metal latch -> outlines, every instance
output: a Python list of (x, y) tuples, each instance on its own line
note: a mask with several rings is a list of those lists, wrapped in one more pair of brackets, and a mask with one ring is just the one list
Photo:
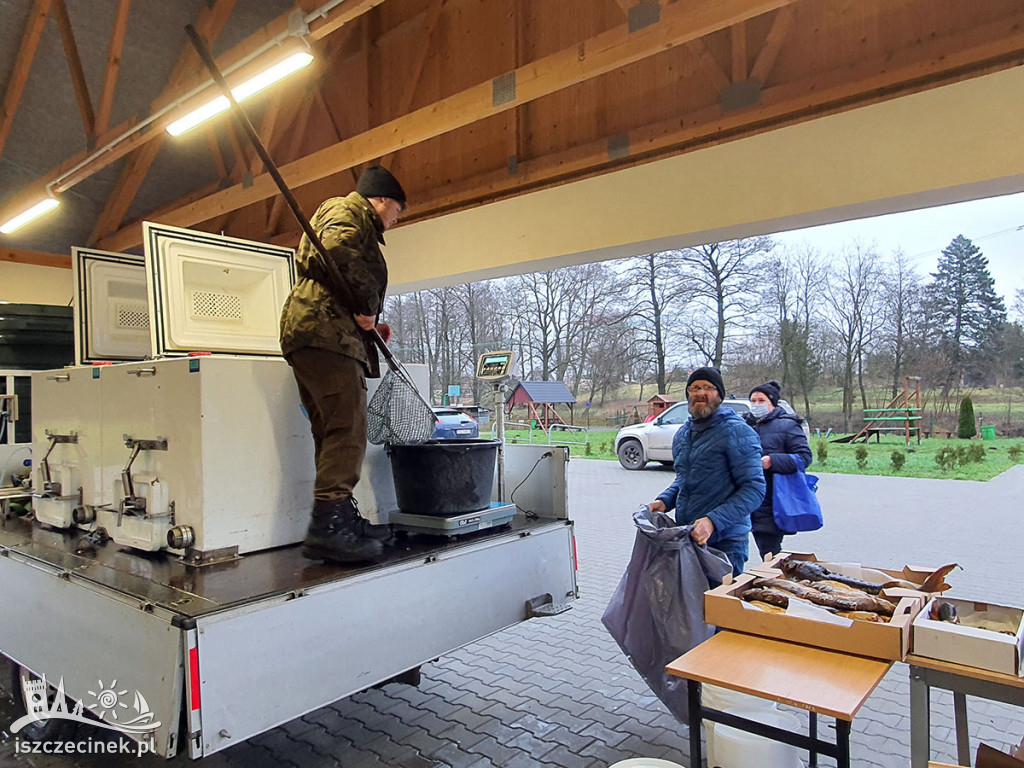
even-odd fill
[(551, 617), (570, 610), (572, 606), (568, 603), (554, 604), (552, 594), (546, 593), (545, 594), (532, 598), (526, 601), (526, 618)]
[(41, 460), (41, 470), (44, 494), (52, 496), (61, 496), (61, 484), (53, 482), (52, 483), (48, 459), (54, 448), (58, 444), (77, 444), (78, 440), (78, 434), (73, 431), (67, 434), (56, 434), (47, 429), (45, 434), (49, 441), (49, 446), (46, 453)]
[(131, 449), (131, 453), (127, 463), (121, 474), (123, 488), (125, 495), (121, 502), (118, 518), (118, 526), (121, 526), (124, 513), (133, 514), (140, 513), (144, 515), (146, 507), (146, 499), (137, 497), (134, 492), (134, 486), (131, 474), (131, 466), (142, 450), (158, 450), (165, 451), (169, 448), (166, 438), (158, 437), (154, 440), (137, 440), (127, 435), (123, 435), (125, 446)]

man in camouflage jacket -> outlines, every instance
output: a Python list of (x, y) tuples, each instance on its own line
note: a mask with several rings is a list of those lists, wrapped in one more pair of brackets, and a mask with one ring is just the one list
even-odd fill
[(387, 285), (387, 267), (381, 249), (384, 231), (395, 223), (406, 202), (406, 195), (395, 177), (379, 165), (363, 172), (354, 192), (342, 198), (330, 198), (319, 207), (310, 222), (345, 282), (342, 286), (306, 235), (302, 237), (297, 254), (298, 279), (284, 305), (281, 320), (281, 348), (295, 375), (301, 400), (309, 416), (315, 446), (316, 472), (313, 512), (304, 550), (307, 557), (345, 563), (374, 561), (382, 553), (382, 542), (391, 536), (386, 526), (372, 526), (359, 515), (351, 494), (359, 478), (366, 445), (366, 376), (379, 377), (378, 353), (363, 331), (373, 330), (382, 309)]

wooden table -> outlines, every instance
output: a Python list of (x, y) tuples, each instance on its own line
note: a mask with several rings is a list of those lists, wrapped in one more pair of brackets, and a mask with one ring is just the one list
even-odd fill
[(911, 739), (911, 768), (927, 768), (930, 750), (930, 691), (932, 687), (953, 691), (957, 747), (959, 765), (971, 766), (971, 753), (969, 741), (966, 696), (970, 695), (1024, 707), (1024, 678), (912, 655), (905, 660), (910, 667), (911, 689), (910, 693)]
[[(836, 758), (839, 768), (848, 768), (850, 764), (849, 738), (852, 719), (891, 667), (892, 663), (731, 632), (721, 632), (666, 666), (666, 672), (688, 680), (689, 712), (690, 766), (701, 766), (700, 724), (702, 719), (724, 724), (809, 751), (813, 767), (819, 752)], [(712, 684), (806, 710), (810, 713), (810, 734), (806, 736), (701, 706), (700, 683)], [(817, 738), (817, 714), (836, 719), (836, 743), (827, 742)]]

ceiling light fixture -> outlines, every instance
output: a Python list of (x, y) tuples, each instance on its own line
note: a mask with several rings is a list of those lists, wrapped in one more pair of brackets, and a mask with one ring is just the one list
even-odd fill
[[(310, 52), (303, 50), (289, 56), (232, 89), (232, 94), (236, 101), (240, 102), (310, 64), (314, 58)], [(229, 108), (227, 97), (219, 96), (195, 109), (167, 126), (168, 133), (174, 136), (180, 135)]]
[(58, 206), (60, 201), (53, 197), (48, 197), (37, 203), (28, 209), (15, 216), (2, 225), (0, 225), (0, 233), (9, 234)]

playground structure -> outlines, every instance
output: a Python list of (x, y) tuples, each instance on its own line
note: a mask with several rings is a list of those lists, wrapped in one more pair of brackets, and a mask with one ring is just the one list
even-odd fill
[(511, 419), (515, 406), (524, 406), (527, 412), (525, 421), (546, 431), (554, 424), (564, 425), (565, 421), (556, 409), (556, 405), (569, 405), (570, 426), (574, 424), (574, 412), (576, 400), (562, 381), (520, 381), (508, 396), (505, 402), (507, 420)]
[(839, 439), (833, 442), (844, 442), (855, 443), (862, 439), (866, 444), (873, 433), (879, 443), (881, 433), (886, 432), (904, 433), (906, 446), (910, 446), (912, 436), (916, 436), (917, 445), (921, 444), (921, 427), (922, 411), (920, 387), (920, 377), (904, 377), (904, 390), (890, 401), (885, 408), (863, 409), (865, 426), (852, 437)]

